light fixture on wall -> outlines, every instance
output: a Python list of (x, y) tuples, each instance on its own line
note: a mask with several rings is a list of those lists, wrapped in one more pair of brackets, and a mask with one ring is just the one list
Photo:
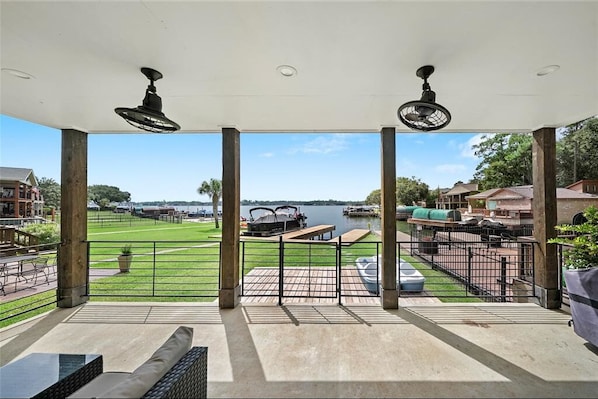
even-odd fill
[(445, 127), (451, 122), (451, 114), (446, 108), (435, 102), (436, 93), (431, 89), (427, 81), (428, 77), (434, 72), (434, 67), (430, 65), (420, 67), (415, 74), (424, 80), (423, 87), (423, 91), (420, 100), (410, 101), (400, 106), (398, 110), (398, 116), (401, 122), (407, 126), (415, 130), (426, 131), (431, 131), (440, 129)]
[(173, 132), (179, 130), (180, 126), (175, 122), (167, 118), (162, 111), (162, 100), (157, 94), (154, 82), (164, 76), (159, 72), (150, 68), (142, 67), (141, 72), (150, 80), (142, 105), (135, 108), (125, 108), (123, 107), (115, 108), (115, 112), (133, 126), (147, 131), (159, 133), (164, 132)]

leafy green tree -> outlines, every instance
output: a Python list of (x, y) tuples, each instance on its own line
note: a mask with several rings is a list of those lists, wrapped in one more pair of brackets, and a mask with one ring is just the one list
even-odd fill
[(397, 204), (411, 205), (420, 201), (426, 201), (428, 197), (429, 191), (429, 186), (413, 176), (412, 178), (402, 177), (397, 177), (396, 182), (396, 192)]
[(108, 208), (111, 202), (110, 200), (106, 198), (103, 198), (98, 201), (95, 202), (101, 207), (99, 208), (104, 210), (104, 209)]
[(561, 138), (557, 144), (557, 186), (564, 187), (583, 179), (594, 179), (598, 178), (598, 118), (594, 117), (566, 127)]
[(60, 185), (54, 179), (50, 178), (42, 177), (38, 182), (38, 186), (43, 197), (45, 205), (56, 209), (60, 208), (61, 194), (61, 189)]
[(213, 213), (215, 222), (215, 227), (219, 228), (218, 208), (218, 204), (222, 193), (222, 184), (221, 180), (212, 178), (208, 181), (203, 181), (201, 185), (197, 190), (199, 195), (207, 195), (211, 197), (213, 209)]
[(381, 203), (381, 190), (379, 189), (375, 189), (377, 190), (374, 190), (369, 194), (365, 200), (366, 205), (380, 205)]
[(428, 193), (426, 200), (426, 207), (429, 208), (435, 208), (437, 199), (439, 198), (440, 194), (440, 188), (438, 187), (439, 188), (433, 190), (429, 190)]
[(476, 155), (482, 159), (480, 163), (476, 168), (474, 178), (479, 182), (480, 190), (485, 190), (493, 188), (500, 188), (521, 185), (528, 185), (533, 183), (532, 166), (532, 136), (527, 134), (512, 134), (500, 133), (488, 136), (483, 136), (481, 142), (473, 146)]
[(88, 199), (93, 201), (99, 204), (103, 199), (107, 199), (109, 203), (110, 202), (129, 202), (131, 197), (130, 193), (121, 191), (118, 187), (105, 185), (93, 185), (88, 187)]

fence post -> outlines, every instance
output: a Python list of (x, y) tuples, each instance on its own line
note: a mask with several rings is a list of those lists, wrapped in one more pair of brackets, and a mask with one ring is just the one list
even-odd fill
[(467, 276), (466, 293), (466, 295), (470, 288), (471, 289), (472, 285), (471, 280), (472, 282), (472, 262), (473, 254), (471, 246), (466, 247), (468, 251), (467, 262)]
[(507, 264), (506, 257), (501, 257), (500, 281), (500, 283), (501, 302), (506, 302), (506, 268)]
[(282, 236), (279, 236), (279, 292), (278, 305), (281, 306), (282, 304), (283, 286), (284, 286), (283, 282), (284, 278), (284, 270), (283, 266), (284, 262), (284, 246), (282, 238)]
[(153, 245), (153, 269), (152, 288), (152, 296), (155, 296), (156, 280), (156, 258), (157, 254), (156, 249), (156, 243), (154, 240)]
[(377, 243), (376, 255), (375, 260), (376, 258), (376, 292), (377, 296), (380, 296), (381, 292), (380, 291), (381, 282), (380, 277), (380, 268), (381, 266), (379, 261), (380, 259), (380, 247), (383, 243)]
[[(87, 262), (86, 284), (85, 293), (85, 294), (88, 298), (90, 294), (90, 265), (91, 261), (90, 256), (90, 242), (86, 240)], [(56, 274), (57, 276), (57, 267), (59, 260), (58, 260), (60, 245), (57, 246), (56, 264), (55, 268)], [(58, 280), (58, 275), (57, 278)]]
[(339, 237), (338, 243), (336, 245), (336, 252), (337, 274), (337, 291), (339, 303), (339, 305), (342, 305), (342, 283), (341, 266), (342, 250), (341, 252), (342, 244), (342, 233)]
[[(240, 246), (241, 250), (241, 296), (244, 296), (244, 278), (245, 274), (244, 270), (245, 260), (245, 241), (239, 241)], [(220, 266), (219, 269), (220, 271)], [(220, 277), (219, 280), (220, 282)]]

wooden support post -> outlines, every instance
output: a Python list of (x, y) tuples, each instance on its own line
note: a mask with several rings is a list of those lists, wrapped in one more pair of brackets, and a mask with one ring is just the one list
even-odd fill
[(381, 177), (381, 207), (382, 261), (381, 269), (382, 271), (382, 282), (381, 302), (384, 309), (398, 309), (398, 295), (396, 261), (396, 169), (395, 127), (383, 127), (381, 133), (381, 162), (382, 166)]
[(65, 308), (76, 306), (87, 301), (87, 288), (88, 278), (87, 273), (88, 257), (86, 241), (87, 235), (87, 133), (65, 128), (62, 132), (61, 179), (61, 241), (58, 252), (57, 267), (58, 284), (57, 295), (58, 306)]
[(536, 285), (536, 295), (539, 299), (540, 305), (546, 308), (560, 308), (560, 297), (558, 279), (558, 265), (556, 245), (547, 243), (548, 239), (555, 237), (555, 226), (557, 219), (556, 180), (556, 141), (554, 128), (543, 128), (533, 132), (533, 144), (532, 148), (533, 166), (533, 197), (532, 206), (534, 225), (534, 237), (538, 242), (537, 249), (534, 253), (535, 277)]
[(239, 256), (240, 224), (240, 132), (234, 128), (222, 128), (222, 160), (223, 166), (222, 171), (222, 235), (219, 303), (220, 308), (234, 308), (240, 303), (240, 292), (239, 277), (240, 273)]

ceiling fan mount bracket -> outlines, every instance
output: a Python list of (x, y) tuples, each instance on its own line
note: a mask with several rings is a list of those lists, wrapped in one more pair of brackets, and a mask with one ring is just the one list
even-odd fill
[(425, 82), (429, 76), (433, 73), (435, 69), (434, 66), (430, 65), (426, 65), (419, 68), (418, 69), (416, 73), (417, 76), (423, 79), (424, 79)]
[(154, 82), (162, 78), (164, 76), (160, 72), (151, 68), (145, 67), (141, 67), (141, 72), (152, 82)]

